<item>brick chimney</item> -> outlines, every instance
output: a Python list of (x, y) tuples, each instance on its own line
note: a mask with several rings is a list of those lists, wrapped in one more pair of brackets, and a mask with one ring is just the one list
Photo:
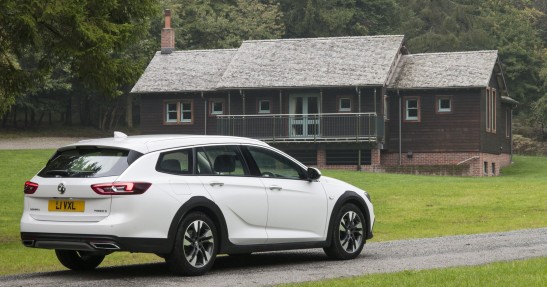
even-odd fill
[(165, 28), (162, 29), (161, 34), (161, 53), (164, 54), (170, 54), (175, 48), (175, 33), (174, 29), (171, 28), (171, 13), (170, 9), (166, 9), (164, 10), (165, 20)]

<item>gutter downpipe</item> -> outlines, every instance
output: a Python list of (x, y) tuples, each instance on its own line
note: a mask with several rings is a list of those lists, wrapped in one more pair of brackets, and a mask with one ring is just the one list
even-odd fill
[(205, 109), (204, 118), (204, 135), (207, 135), (207, 119), (208, 115), (207, 102), (204, 98), (204, 93), (202, 90), (201, 94), (201, 98), (204, 100), (204, 111)]
[[(360, 122), (361, 104), (361, 89), (357, 86), (356, 88), (358, 96), (358, 109), (357, 124), (358, 129), (357, 136), (359, 136), (360, 128)], [(362, 153), (361, 147), (359, 144), (358, 153), (358, 165), (357, 170), (361, 172), (361, 168), (362, 162), (361, 163)]]
[(398, 105), (399, 113), (399, 117), (398, 115), (399, 121), (399, 165), (402, 165), (402, 98), (399, 93), (399, 89), (397, 89), (397, 94), (399, 98), (399, 107)]
[(513, 128), (512, 130), (513, 122), (513, 109), (511, 106), (510, 115), (510, 150), (510, 164), (513, 163)]
[[(231, 125), (230, 123), (232, 122), (231, 115), (231, 93), (232, 92), (228, 91), (228, 113), (227, 122), (225, 123), (226, 129), (225, 135), (227, 132), (229, 135), (233, 135), (233, 133), (230, 127), (231, 127)], [(217, 130), (218, 128), (218, 124), (217, 125)], [(218, 119), (217, 122), (218, 123)]]
[(245, 93), (244, 91), (240, 89), (240, 94), (242, 97), (242, 112), (243, 118), (242, 116), (243, 123), (242, 121), (243, 131), (243, 136), (246, 136), (246, 124), (245, 113), (246, 115), (245, 108), (245, 102), (246, 96), (245, 98)]

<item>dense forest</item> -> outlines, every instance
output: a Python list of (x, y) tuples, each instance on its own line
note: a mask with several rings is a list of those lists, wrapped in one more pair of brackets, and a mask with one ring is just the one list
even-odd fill
[(159, 46), (160, 31), (163, 25), (162, 8), (172, 9), (177, 49), (237, 48), (243, 40), (258, 39), (398, 34), (406, 35), (407, 47), (411, 53), (497, 49), (507, 77), (510, 96), (521, 102), (516, 111), (519, 132), (542, 141), (546, 141), (547, 115), (547, 0), (264, 0), (16, 0), (3, 0), (0, 4), (0, 115), (3, 127), (34, 127), (54, 122), (95, 126), (102, 129), (110, 129), (129, 121), (134, 102), (128, 93)]

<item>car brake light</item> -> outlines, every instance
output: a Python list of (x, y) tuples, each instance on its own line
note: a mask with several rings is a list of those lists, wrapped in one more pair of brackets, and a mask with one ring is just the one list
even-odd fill
[(116, 182), (112, 183), (108, 183), (96, 184), (90, 186), (97, 194), (104, 195), (115, 195), (113, 194), (120, 195), (141, 194), (145, 192), (151, 185), (151, 183), (141, 182)]
[(38, 188), (38, 184), (33, 182), (27, 181), (26, 180), (24, 187), (24, 193), (27, 194), (34, 194)]

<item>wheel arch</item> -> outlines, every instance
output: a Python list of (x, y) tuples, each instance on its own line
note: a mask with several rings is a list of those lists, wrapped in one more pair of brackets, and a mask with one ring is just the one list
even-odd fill
[(364, 215), (364, 218), (366, 226), (366, 239), (371, 239), (373, 235), (371, 229), (370, 215), (368, 207), (363, 198), (359, 196), (356, 192), (350, 190), (346, 190), (338, 199), (330, 215), (328, 227), (327, 240), (328, 245), (330, 245), (332, 241), (332, 237), (336, 216), (341, 208), (345, 205), (350, 203), (356, 205)]
[(182, 221), (186, 215), (195, 212), (201, 212), (207, 215), (214, 223), (219, 233), (219, 253), (220, 253), (229, 240), (227, 227), (225, 219), (219, 207), (211, 200), (205, 197), (198, 196), (192, 198), (181, 206), (175, 215), (170, 225), (168, 233), (168, 238), (170, 246), (170, 250), (173, 250), (177, 231)]

